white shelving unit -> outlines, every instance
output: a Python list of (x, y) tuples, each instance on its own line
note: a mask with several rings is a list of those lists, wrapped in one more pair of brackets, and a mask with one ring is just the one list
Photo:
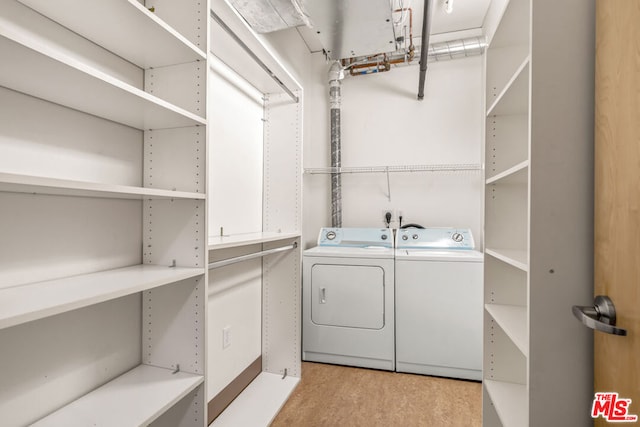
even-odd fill
[(589, 393), (592, 388), (589, 337), (572, 324), (570, 310), (572, 300), (590, 297), (592, 278), (592, 185), (593, 103), (594, 13), (592, 2), (568, 1), (506, 0), (492, 2), (487, 17), (488, 48), (486, 56), (485, 193), (485, 285), (483, 396), (483, 426), (589, 425)]
[[(243, 188), (249, 188), (242, 194), (226, 192), (226, 177), (211, 182), (209, 191), (218, 197), (216, 206), (210, 200), (212, 212), (222, 204), (228, 212), (246, 213), (250, 205), (258, 214), (244, 216), (251, 224), (238, 224), (238, 219), (225, 216), (226, 221), (220, 220), (219, 229), (209, 229), (208, 246), (210, 262), (239, 258), (244, 261), (212, 270), (209, 276), (210, 304), (236, 304), (244, 318), (257, 318), (255, 325), (241, 319), (210, 315), (210, 355), (219, 353), (222, 360), (228, 353), (219, 349), (218, 331), (225, 325), (232, 324), (240, 337), (254, 334), (254, 327), (261, 338), (241, 347), (231, 348), (244, 362), (234, 361), (234, 369), (245, 362), (255, 343), (261, 359), (252, 356), (244, 373), (225, 379), (224, 389), (209, 396), (209, 421), (216, 417), (212, 425), (237, 425), (268, 426), (299, 381), (301, 374), (300, 299), (301, 265), (300, 235), (301, 231), (302, 154), (302, 88), (261, 36), (255, 32), (226, 0), (213, 0), (212, 5), (211, 36), (211, 52), (227, 69), (213, 69), (227, 79), (239, 77), (242, 82), (236, 84), (236, 91), (247, 82), (251, 87), (242, 94), (252, 93), (251, 107), (261, 103), (262, 116), (258, 126), (262, 128), (262, 141), (254, 142), (255, 135), (225, 132), (224, 125), (212, 133), (210, 142), (211, 152), (230, 159), (249, 147), (240, 138), (250, 139), (252, 153), (262, 151), (262, 175)], [(255, 313), (247, 300), (254, 298), (254, 293), (260, 293), (261, 312)], [(214, 382), (214, 366), (210, 366), (210, 380), (218, 390), (221, 386)], [(247, 167), (249, 155), (243, 155), (239, 169)], [(218, 416), (219, 407), (227, 404), (233, 398), (232, 403)], [(251, 115), (243, 126), (255, 126)], [(234, 293), (244, 292), (245, 299), (235, 298)], [(255, 261), (254, 254), (268, 253)], [(288, 248), (273, 254), (271, 249)], [(235, 393), (224, 393), (231, 386)], [(255, 171), (247, 171), (245, 179)], [(255, 371), (255, 364), (262, 367)], [(210, 159), (210, 167), (216, 160)]]
[(0, 72), (0, 152), (0, 199), (3, 242), (0, 248), (0, 344), (8, 350), (0, 356), (3, 390), (0, 394), (0, 417), (5, 425), (73, 426), (104, 425), (205, 426), (206, 258), (206, 197), (208, 1), (175, 2), (158, 0), (151, 11), (137, 0), (85, 2), (81, 1), (7, 0), (0, 9), (0, 48), (6, 61)]

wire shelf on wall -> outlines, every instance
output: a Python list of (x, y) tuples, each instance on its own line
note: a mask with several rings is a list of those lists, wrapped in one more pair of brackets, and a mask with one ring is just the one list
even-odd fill
[(390, 166), (353, 167), (342, 167), (304, 168), (306, 174), (359, 173), (393, 173), (432, 172), (480, 172), (483, 167), (479, 164), (438, 164), (434, 165), (412, 165)]
[(459, 173), (480, 173), (483, 167), (479, 164), (436, 164), (434, 165), (412, 165), (390, 166), (354, 167), (344, 167), (304, 168), (305, 174), (334, 174), (338, 173), (343, 174), (374, 173), (382, 173), (386, 174), (387, 186), (387, 198), (391, 202), (391, 192), (390, 173), (416, 173), (420, 172)]

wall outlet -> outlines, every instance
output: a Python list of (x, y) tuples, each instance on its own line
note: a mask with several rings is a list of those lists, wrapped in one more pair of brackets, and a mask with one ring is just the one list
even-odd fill
[(231, 344), (231, 326), (227, 326), (223, 328), (222, 333), (222, 348), (224, 349), (228, 348)]
[(394, 209), (383, 209), (381, 213), (382, 219), (383, 224), (386, 226), (387, 222), (387, 214), (389, 214), (391, 215), (390, 222), (393, 222), (395, 219)]

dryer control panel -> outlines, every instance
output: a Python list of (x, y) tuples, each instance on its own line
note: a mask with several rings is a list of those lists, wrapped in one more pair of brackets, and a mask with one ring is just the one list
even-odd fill
[(393, 248), (393, 233), (391, 229), (387, 228), (321, 228), (318, 238), (318, 246), (349, 247), (374, 247)]
[(396, 248), (401, 249), (456, 249), (473, 250), (475, 246), (471, 230), (467, 228), (427, 228), (423, 229), (411, 228), (397, 230), (396, 243)]

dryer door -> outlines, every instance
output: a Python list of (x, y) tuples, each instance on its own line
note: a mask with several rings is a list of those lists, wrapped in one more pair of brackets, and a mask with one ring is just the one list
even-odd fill
[(312, 268), (311, 277), (311, 318), (313, 323), (320, 325), (372, 329), (382, 329), (384, 325), (384, 269), (378, 266), (314, 264)]

